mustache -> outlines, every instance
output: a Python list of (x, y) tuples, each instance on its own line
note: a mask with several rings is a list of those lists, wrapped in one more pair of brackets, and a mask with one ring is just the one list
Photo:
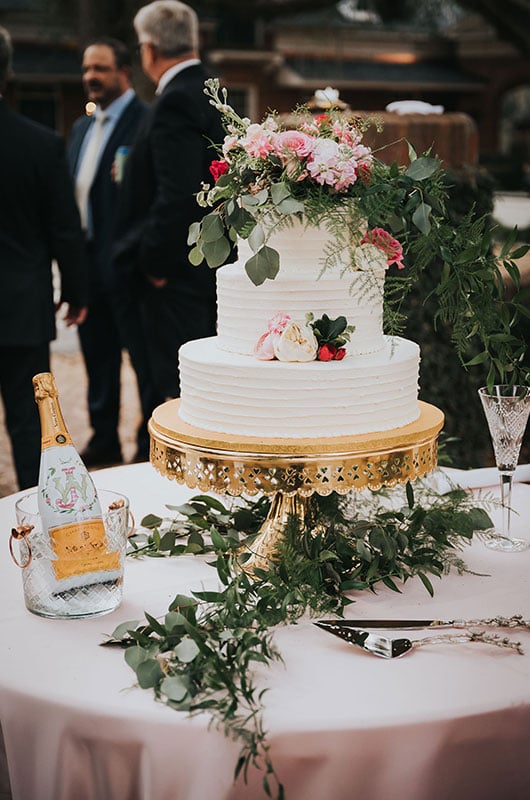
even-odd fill
[(85, 82), (85, 84), (86, 88), (91, 90), (104, 88), (103, 87), (103, 85), (100, 81), (96, 80), (92, 80)]

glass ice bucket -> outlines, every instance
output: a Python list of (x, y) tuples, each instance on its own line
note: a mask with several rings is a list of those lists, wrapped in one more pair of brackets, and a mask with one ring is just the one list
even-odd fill
[(134, 521), (130, 513), (128, 498), (116, 492), (101, 490), (98, 494), (101, 505), (106, 536), (106, 551), (113, 556), (113, 568), (111, 572), (85, 573), (65, 587), (61, 587), (55, 579), (54, 563), (57, 557), (48, 534), (43, 531), (37, 503), (37, 490), (24, 495), (15, 504), (17, 527), (12, 530), (9, 546), (12, 558), (21, 569), (25, 604), (30, 612), (44, 617), (78, 619), (110, 613), (118, 607), (122, 599), (124, 566), (128, 536), (134, 526)]

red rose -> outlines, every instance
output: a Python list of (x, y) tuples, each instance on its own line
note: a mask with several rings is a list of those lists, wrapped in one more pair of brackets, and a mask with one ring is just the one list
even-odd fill
[(319, 348), (317, 356), (317, 360), (326, 361), (332, 360), (336, 358), (337, 349), (334, 345), (327, 343)]
[(335, 356), (335, 360), (341, 360), (345, 357), (346, 353), (345, 347), (341, 347), (336, 350)]
[(227, 172), (229, 167), (228, 163), (224, 160), (213, 160), (210, 165), (209, 170), (213, 177), (216, 183), (220, 176), (221, 176)]

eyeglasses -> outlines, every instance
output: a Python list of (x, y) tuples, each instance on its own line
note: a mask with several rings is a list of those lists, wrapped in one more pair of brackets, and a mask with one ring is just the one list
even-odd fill
[(149, 44), (149, 42), (145, 41), (141, 41), (136, 44), (135, 48), (135, 52), (138, 57), (140, 57), (142, 52), (142, 49), (144, 45)]

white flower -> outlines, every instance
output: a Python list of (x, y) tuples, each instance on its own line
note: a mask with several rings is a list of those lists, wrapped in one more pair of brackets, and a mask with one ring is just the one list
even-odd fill
[(277, 359), (281, 361), (298, 362), (303, 362), (315, 360), (318, 349), (318, 343), (312, 330), (308, 327), (297, 323), (291, 320), (287, 324), (281, 334), (274, 339), (274, 352)]
[(370, 243), (364, 243), (353, 249), (353, 260), (356, 269), (364, 271), (371, 271), (386, 270), (388, 266), (386, 254), (381, 249)]

